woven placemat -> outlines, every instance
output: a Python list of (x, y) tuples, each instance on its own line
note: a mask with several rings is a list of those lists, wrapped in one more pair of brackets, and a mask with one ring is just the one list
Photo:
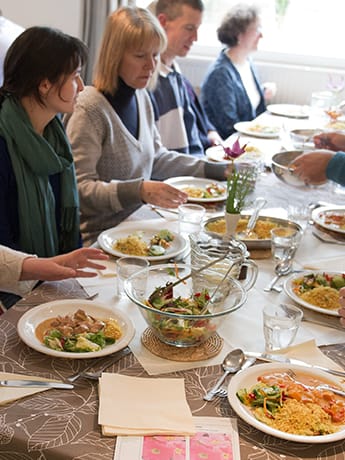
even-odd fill
[(144, 346), (151, 352), (159, 357), (175, 361), (187, 362), (198, 361), (212, 358), (220, 352), (223, 346), (223, 340), (217, 333), (211, 336), (207, 341), (200, 345), (192, 347), (185, 347), (181, 348), (166, 344), (159, 340), (154, 334), (151, 328), (147, 328), (142, 335), (141, 340)]

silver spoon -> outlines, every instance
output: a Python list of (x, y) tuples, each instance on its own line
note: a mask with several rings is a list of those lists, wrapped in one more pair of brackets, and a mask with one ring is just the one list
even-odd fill
[(286, 275), (290, 273), (292, 270), (292, 261), (293, 255), (292, 257), (291, 255), (287, 257), (278, 262), (274, 269), (276, 275), (271, 281), (268, 286), (265, 287), (264, 290), (266, 292), (273, 290), (275, 285), (281, 277)]
[(237, 235), (240, 239), (244, 239), (249, 238), (255, 226), (259, 216), (259, 214), (262, 208), (266, 205), (267, 201), (262, 197), (258, 197), (255, 201), (254, 208), (253, 212), (248, 222), (247, 227), (244, 231), (237, 234)]
[(211, 390), (210, 389), (203, 399), (207, 401), (211, 401), (218, 391), (225, 379), (230, 373), (234, 373), (238, 371), (241, 367), (246, 358), (244, 352), (240, 349), (234, 349), (226, 355), (223, 361), (222, 366), (224, 373)]

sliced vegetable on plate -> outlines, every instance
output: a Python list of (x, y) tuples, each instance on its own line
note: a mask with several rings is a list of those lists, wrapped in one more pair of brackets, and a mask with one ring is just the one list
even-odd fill
[(291, 299), (303, 306), (312, 310), (331, 315), (339, 316), (338, 311), (340, 307), (339, 294), (339, 290), (343, 287), (345, 287), (345, 272), (309, 272), (311, 271), (300, 274), (292, 274), (285, 282), (284, 287), (287, 294)]

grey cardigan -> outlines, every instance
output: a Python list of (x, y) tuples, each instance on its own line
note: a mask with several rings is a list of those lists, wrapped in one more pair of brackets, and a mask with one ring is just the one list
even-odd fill
[(72, 146), (76, 169), (80, 201), (81, 219), (81, 230), (84, 244), (89, 245), (95, 241), (99, 233), (118, 224), (143, 204), (140, 198), (140, 185), (143, 180), (164, 180), (173, 176), (189, 175), (224, 180), (225, 165), (206, 162), (205, 160), (167, 150), (162, 144), (154, 120), (153, 110), (150, 99), (146, 90), (136, 90), (139, 118), (139, 140), (132, 136), (105, 97), (93, 87), (89, 86), (80, 93), (74, 113), (65, 118), (66, 131)]

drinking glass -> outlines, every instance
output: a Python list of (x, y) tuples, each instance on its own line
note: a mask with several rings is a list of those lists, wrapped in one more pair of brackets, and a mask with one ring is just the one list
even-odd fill
[(277, 227), (271, 230), (271, 249), (273, 258), (277, 261), (284, 259), (287, 255), (292, 254), (291, 249), (298, 247), (301, 237), (301, 232), (290, 228)]
[(141, 276), (137, 280), (136, 289), (139, 295), (142, 291), (142, 295), (145, 293), (148, 273), (149, 262), (145, 259), (137, 257), (126, 256), (121, 258), (116, 261), (117, 285), (117, 292), (118, 296), (126, 298), (126, 294), (124, 291), (124, 282), (128, 277), (137, 272), (141, 270)]
[(179, 218), (179, 232), (182, 234), (186, 234), (188, 235), (194, 233), (198, 233), (201, 229), (201, 225), (203, 220), (205, 216), (206, 211), (204, 207), (200, 205), (187, 203), (179, 206), (178, 208)]
[(326, 111), (331, 109), (335, 102), (334, 95), (331, 91), (320, 91), (316, 92), (313, 92), (311, 97), (310, 120), (316, 127), (323, 127), (329, 118)]
[(311, 210), (307, 205), (301, 204), (291, 204), (293, 205), (288, 205), (288, 219), (293, 221), (297, 223), (301, 226), (303, 232), (305, 231), (308, 225), (311, 218)]
[(263, 314), (263, 327), (265, 342), (265, 350), (268, 352), (285, 348), (292, 344), (295, 338), (303, 316), (303, 313), (301, 309), (293, 305), (283, 304), (275, 305), (271, 304), (264, 307)]

